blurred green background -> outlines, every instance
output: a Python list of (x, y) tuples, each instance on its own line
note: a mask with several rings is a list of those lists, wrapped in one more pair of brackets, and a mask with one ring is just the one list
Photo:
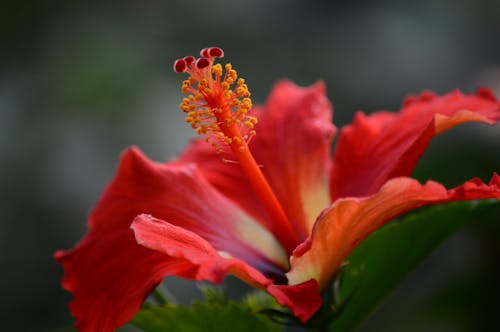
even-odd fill
[[(132, 144), (138, 145), (154, 160), (167, 160), (180, 152), (192, 134), (178, 108), (181, 77), (171, 71), (174, 58), (197, 53), (201, 47), (217, 45), (224, 48), (227, 58), (247, 81), (256, 103), (263, 103), (275, 81), (286, 77), (304, 86), (323, 79), (335, 108), (335, 121), (338, 126), (348, 123), (356, 110), (397, 109), (404, 95), (430, 89), (442, 94), (455, 88), (472, 93), (479, 85), (488, 85), (500, 95), (500, 2), (494, 0), (422, 1), (410, 3), (392, 0), (378, 1), (301, 1), (297, 0), (257, 1), (111, 1), (2, 1), (0, 13), (0, 181), (1, 196), (0, 317), (2, 331), (71, 331), (72, 320), (66, 308), (71, 296), (59, 288), (62, 270), (51, 258), (55, 249), (72, 247), (85, 231), (86, 216), (113, 175), (121, 150)], [(408, 279), (362, 327), (362, 331), (487, 331), (498, 325), (500, 286), (500, 232), (498, 223), (477, 222), (457, 234)], [(500, 129), (469, 123), (435, 140), (415, 172), (418, 179), (434, 178), (452, 187), (476, 175), (488, 180), (493, 170), (500, 171)]]

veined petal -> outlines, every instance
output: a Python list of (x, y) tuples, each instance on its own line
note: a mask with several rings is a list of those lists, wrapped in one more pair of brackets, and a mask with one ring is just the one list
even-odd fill
[(367, 116), (360, 112), (355, 117), (353, 124), (342, 128), (334, 153), (331, 177), (331, 191), (332, 199), (351, 196), (361, 197), (373, 194), (388, 180), (395, 177), (410, 175), (419, 159), (427, 147), (432, 137), (465, 122), (482, 122), (490, 124), (496, 123), (500, 118), (500, 103), (490, 91), (482, 89), (475, 95), (463, 95), (458, 90), (440, 97), (428, 92), (424, 93), (418, 97), (411, 97), (406, 100), (400, 113), (380, 112)]
[(288, 217), (299, 233), (300, 237), (305, 239), (310, 233), (318, 215), (330, 202), (328, 183), (330, 164), (330, 148), (336, 128), (332, 125), (332, 115), (331, 106), (326, 96), (324, 83), (320, 82), (308, 88), (300, 88), (290, 82), (285, 81), (278, 84), (274, 89), (260, 117), (260, 124), (257, 128), (258, 132), (251, 147), (256, 159), (263, 164), (263, 171), (280, 201), (285, 208)]
[[(270, 233), (217, 191), (207, 182), (194, 164), (170, 164), (155, 163), (149, 160), (136, 149), (132, 149), (123, 157), (118, 177), (102, 200), (106, 200), (106, 213), (111, 209), (114, 215), (113, 204), (117, 205), (116, 210), (124, 204), (124, 199), (128, 200), (128, 205), (135, 215), (130, 218), (129, 223), (139, 213), (151, 214), (194, 232), (201, 236), (217, 249), (244, 260), (263, 270), (275, 268), (270, 266), (270, 262), (282, 268), (287, 268), (288, 258), (280, 244)], [(95, 214), (105, 209), (96, 209)]]
[(320, 216), (316, 224), (312, 235), (307, 241), (294, 251), (291, 261), (291, 269), (287, 274), (290, 284), (300, 283), (313, 278), (318, 281), (321, 289), (328, 284), (338, 271), (342, 263), (355, 247), (371, 233), (395, 217), (416, 208), (432, 204), (465, 200), (471, 200), (487, 198), (495, 198), (500, 199), (500, 177), (495, 173), (488, 186), (479, 179), (473, 179), (458, 187), (447, 191), (441, 184), (430, 181), (423, 185), (414, 179), (406, 178), (398, 178), (388, 181), (375, 195), (365, 198), (347, 198), (338, 200)]
[[(275, 86), (265, 106), (253, 109), (251, 113), (259, 119), (255, 129), (257, 133), (252, 139), (249, 146), (257, 162), (262, 165), (262, 170), (288, 217), (301, 239), (305, 239), (310, 232), (316, 217), (322, 209), (330, 204), (328, 181), (330, 165), (329, 151), (335, 130), (331, 120), (331, 107), (325, 95), (324, 83), (319, 83), (307, 88), (301, 88), (288, 81), (282, 81)], [(257, 219), (268, 229), (272, 229), (271, 222), (236, 163), (228, 162), (222, 165), (221, 158), (234, 160), (230, 154), (216, 154), (211, 146), (202, 141), (195, 141), (180, 158), (180, 162), (195, 162), (209, 182), (244, 209), (248, 214)]]
[[(73, 250), (56, 252), (56, 259), (63, 265), (65, 272), (63, 287), (74, 294), (74, 299), (70, 305), (71, 311), (77, 321), (76, 326), (83, 330), (91, 330), (91, 326), (119, 326), (132, 317), (147, 294), (162, 279), (155, 273), (156, 265), (164, 259), (163, 255), (145, 249), (137, 244), (130, 226), (136, 216), (143, 213), (152, 214), (168, 220), (173, 224), (195, 233), (209, 243), (215, 249), (243, 260), (269, 277), (284, 280), (283, 272), (288, 266), (288, 258), (278, 241), (263, 227), (254, 221), (230, 201), (225, 198), (208, 183), (193, 165), (168, 165), (151, 162), (136, 149), (131, 148), (122, 157), (117, 175), (105, 192), (96, 208), (89, 217), (89, 232)], [(192, 265), (176, 261), (166, 266), (173, 275), (182, 275), (192, 269)]]
[(197, 280), (208, 280), (215, 283), (220, 283), (226, 274), (232, 274), (254, 287), (267, 290), (280, 304), (288, 306), (296, 316), (304, 322), (308, 320), (321, 305), (321, 300), (317, 283), (313, 281), (308, 281), (295, 286), (275, 285), (272, 280), (267, 278), (259, 271), (239, 259), (225, 257), (219, 253), (204, 239), (189, 231), (148, 215), (139, 215), (132, 225), (138, 243), (146, 247), (164, 254), (164, 263), (157, 263), (155, 273), (163, 277), (171, 274), (171, 261), (179, 261), (191, 266), (191, 269), (187, 270), (182, 274), (176, 274), (185, 278)]

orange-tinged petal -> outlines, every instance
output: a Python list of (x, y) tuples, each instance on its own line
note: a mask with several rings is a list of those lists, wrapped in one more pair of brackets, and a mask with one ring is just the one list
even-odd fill
[[(306, 88), (302, 88), (284, 80), (276, 85), (264, 107), (252, 109), (250, 113), (259, 119), (255, 128), (256, 134), (249, 143), (250, 149), (281, 204), (287, 216), (302, 240), (307, 237), (317, 216), (330, 202), (328, 181), (330, 166), (330, 146), (335, 130), (331, 120), (331, 107), (325, 95), (325, 88), (322, 82)], [(272, 224), (238, 165), (230, 153), (217, 154), (211, 146), (203, 141), (195, 141), (180, 158), (179, 162), (195, 162), (207, 179), (227, 197), (234, 201), (250, 215), (261, 222), (267, 229), (273, 229)], [(221, 159), (226, 159), (230, 162), (223, 163)]]
[(318, 281), (321, 289), (328, 284), (338, 271), (342, 263), (355, 247), (369, 235), (387, 222), (401, 214), (422, 206), (439, 203), (488, 198), (495, 198), (500, 199), (500, 177), (495, 173), (489, 184), (484, 184), (480, 179), (473, 179), (452, 190), (446, 190), (441, 184), (430, 181), (423, 185), (414, 179), (406, 178), (398, 178), (388, 181), (375, 195), (364, 198), (351, 198), (339, 199), (327, 210), (318, 219), (311, 237), (294, 252), (291, 261), (291, 269), (287, 274), (290, 284), (300, 283), (312, 278)]
[(332, 199), (351, 196), (362, 197), (375, 193), (388, 180), (395, 177), (410, 175), (415, 167), (418, 160), (427, 147), (432, 137), (460, 124), (467, 122), (482, 122), (490, 124), (496, 123), (500, 118), (500, 103), (490, 91), (482, 89), (475, 95), (465, 95), (458, 91), (451, 92), (443, 96), (437, 96), (429, 92), (424, 93), (420, 96), (408, 98), (399, 113), (379, 112), (367, 116), (362, 113), (356, 115), (353, 124), (342, 128), (334, 153), (331, 177), (331, 191)]

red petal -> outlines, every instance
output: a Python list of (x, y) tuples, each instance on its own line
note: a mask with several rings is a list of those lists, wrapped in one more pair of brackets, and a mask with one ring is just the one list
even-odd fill
[(318, 284), (314, 279), (311, 279), (302, 283), (294, 285), (271, 285), (267, 287), (267, 291), (274, 296), (278, 303), (279, 303), (290, 308), (295, 316), (296, 316), (304, 323), (321, 307), (322, 301)]
[[(145, 298), (163, 278), (155, 273), (153, 268), (164, 260), (161, 254), (153, 252), (136, 244), (131, 229), (118, 227), (116, 231), (89, 235), (72, 250), (67, 252), (59, 251), (54, 256), (63, 266), (65, 273), (62, 285), (68, 291), (73, 293), (73, 299), (69, 306), (72, 316), (76, 319), (75, 328), (80, 331), (114, 331), (132, 318), (138, 310)], [(172, 262), (169, 266), (173, 275), (182, 273), (192, 267), (182, 262)]]
[(319, 218), (312, 235), (304, 244), (297, 248), (293, 254), (291, 262), (292, 268), (287, 274), (290, 284), (300, 283), (313, 278), (317, 280), (321, 288), (328, 284), (338, 271), (342, 263), (355, 247), (371, 233), (386, 223), (399, 215), (419, 207), (433, 204), (463, 200), (471, 200), (487, 198), (495, 198), (500, 199), (500, 177), (495, 173), (488, 186), (478, 179), (473, 179), (458, 187), (447, 191), (442, 185), (430, 181), (423, 185), (410, 178), (398, 178), (390, 180), (375, 195), (365, 198), (353, 198), (339, 199)]
[(331, 194), (333, 200), (342, 197), (354, 196), (359, 197), (373, 194), (390, 178), (410, 175), (417, 162), (429, 143), (432, 137), (448, 129), (465, 122), (484, 122), (490, 124), (496, 123), (500, 118), (500, 104), (492, 95), (483, 89), (476, 95), (464, 95), (457, 91), (448, 94), (441, 97), (436, 96), (431, 93), (424, 93), (419, 97), (411, 97), (406, 100), (403, 108), (399, 113), (379, 112), (367, 116), (362, 113), (357, 114), (352, 125), (342, 128), (335, 151), (331, 176)]
[[(323, 208), (330, 204), (328, 181), (330, 163), (329, 150), (335, 130), (331, 122), (331, 107), (325, 95), (325, 87), (321, 82), (307, 88), (300, 88), (290, 82), (280, 82), (274, 88), (265, 106), (251, 111), (260, 119), (256, 127), (257, 134), (250, 143), (250, 148), (258, 163), (262, 165), (262, 170), (300, 238), (305, 239), (310, 232), (316, 217)], [(246, 212), (262, 222), (265, 227), (272, 230), (272, 224), (238, 166), (233, 163), (221, 164), (221, 157), (209, 145), (202, 141), (196, 141), (179, 160), (197, 163), (205, 176), (213, 185), (243, 208)], [(223, 157), (234, 160), (230, 155)]]
[[(125, 323), (133, 316), (148, 293), (163, 277), (156, 274), (157, 264), (163, 264), (164, 255), (145, 249), (137, 244), (129, 228), (136, 215), (143, 213), (154, 214), (201, 236), (216, 249), (245, 260), (249, 264), (259, 269), (265, 274), (284, 277), (282, 270), (288, 266), (288, 259), (280, 245), (268, 231), (253, 221), (206, 182), (193, 165), (167, 165), (154, 163), (148, 160), (137, 149), (131, 149), (124, 154), (116, 177), (107, 189), (98, 205), (89, 218), (89, 232), (75, 248), (69, 251), (56, 253), (56, 259), (63, 265), (65, 272), (63, 287), (74, 294), (74, 299), (70, 306), (71, 311), (77, 321), (76, 326), (85, 331), (98, 326), (100, 330), (113, 329)], [(192, 264), (176, 261), (165, 263), (171, 275), (182, 275), (192, 270)]]
[(132, 226), (138, 243), (146, 247), (165, 254), (164, 258), (165, 262), (157, 264), (155, 273), (162, 276), (171, 275), (171, 262), (178, 261), (191, 266), (185, 273), (176, 275), (195, 280), (207, 280), (219, 284), (227, 274), (232, 274), (254, 287), (265, 289), (281, 304), (290, 307), (293, 313), (304, 322), (310, 318), (319, 308), (321, 304), (321, 300), (317, 283), (311, 280), (295, 286), (274, 285), (272, 280), (268, 279), (260, 272), (239, 259), (223, 257), (206, 241), (192, 232), (147, 215), (140, 215), (135, 220)]

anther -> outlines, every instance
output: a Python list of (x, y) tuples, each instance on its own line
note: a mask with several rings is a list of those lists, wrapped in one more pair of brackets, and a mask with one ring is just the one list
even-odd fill
[[(180, 105), (181, 110), (186, 113), (186, 122), (201, 135), (205, 135), (214, 139), (214, 141), (223, 142), (227, 145), (237, 142), (238, 146), (248, 141), (252, 135), (248, 132), (254, 131), (255, 119), (247, 114), (252, 107), (249, 95), (248, 88), (243, 79), (238, 79), (237, 72), (228, 63), (224, 67), (220, 64), (214, 64), (214, 59), (225, 56), (223, 50), (218, 47), (210, 47), (200, 50), (201, 58), (189, 56), (176, 60), (173, 67), (176, 72), (186, 72), (191, 76), (182, 83), (182, 92), (188, 95)], [(232, 90), (231, 87), (234, 83), (238, 83)], [(216, 142), (217, 149), (222, 149)], [(225, 67), (225, 75), (223, 69)]]

